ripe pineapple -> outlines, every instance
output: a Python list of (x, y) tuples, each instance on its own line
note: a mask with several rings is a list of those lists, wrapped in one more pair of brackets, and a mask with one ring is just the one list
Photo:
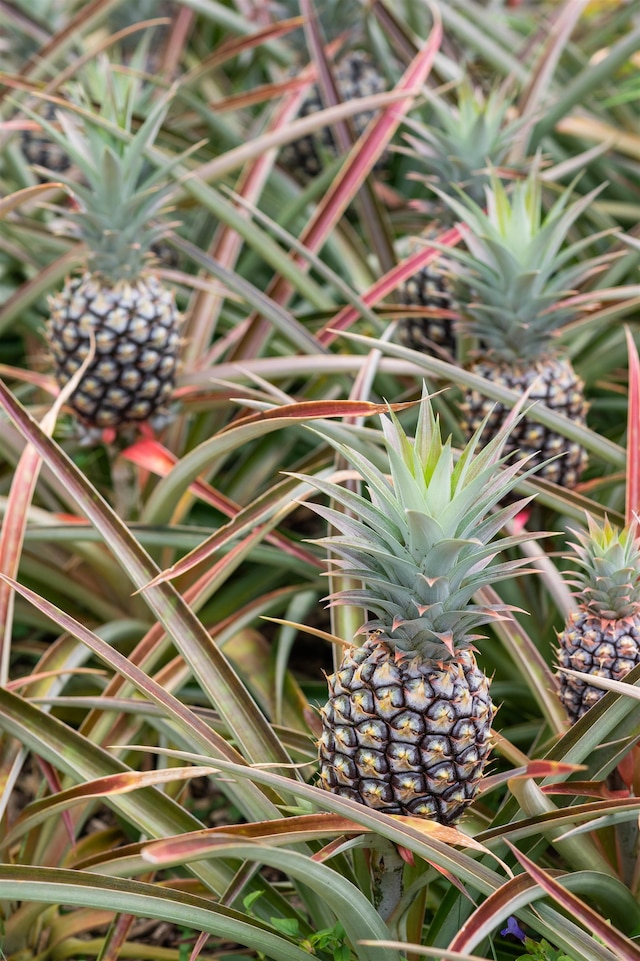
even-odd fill
[[(338, 55), (333, 65), (333, 73), (337, 91), (342, 103), (386, 91), (386, 80), (368, 52), (362, 46), (362, 9), (356, 0), (323, 0), (317, 4), (319, 22), (325, 39), (329, 41), (341, 36), (349, 36), (349, 47)], [(323, 168), (323, 158), (327, 156), (336, 157), (340, 151), (330, 127), (323, 127), (314, 132), (288, 144), (283, 148), (280, 158), (283, 165), (301, 181), (306, 182), (319, 174)], [(325, 105), (320, 87), (316, 84), (311, 87), (299, 111), (300, 118), (323, 110)], [(299, 0), (279, 0), (271, 5), (279, 19), (300, 15)], [(304, 33), (299, 29), (290, 36), (289, 41), (299, 62), (304, 63), (308, 57)], [(354, 133), (360, 136), (372, 118), (373, 112), (365, 111), (352, 117)]]
[[(573, 542), (573, 558), (581, 569), (572, 576), (571, 585), (577, 588), (578, 610), (570, 614), (564, 629), (558, 636), (559, 648), (559, 666), (595, 676), (620, 680), (640, 663), (640, 541), (637, 518), (620, 531), (606, 519), (601, 526), (587, 514), (588, 531), (575, 531), (577, 542)], [(559, 676), (561, 698), (573, 723), (604, 695), (604, 690), (561, 672)]]
[[(504, 185), (494, 175), (486, 192), (487, 214), (468, 197), (456, 200), (441, 194), (466, 227), (464, 239), (468, 251), (452, 250), (446, 254), (456, 260), (456, 287), (463, 327), (482, 345), (469, 369), (489, 381), (522, 393), (534, 385), (529, 397), (568, 417), (577, 425), (585, 425), (588, 407), (582, 382), (568, 358), (553, 346), (553, 340), (564, 325), (576, 319), (579, 309), (568, 302), (568, 295), (588, 279), (606, 255), (579, 261), (578, 256), (591, 238), (567, 243), (567, 233), (598, 191), (570, 203), (571, 187), (562, 192), (546, 215), (543, 211), (538, 167), (535, 162), (527, 179), (514, 184), (509, 198)], [(510, 437), (507, 449), (533, 455), (533, 463), (546, 463), (539, 475), (566, 488), (575, 488), (586, 465), (587, 453), (579, 444), (524, 417)], [(466, 430), (471, 435), (489, 414), (489, 430), (497, 430), (507, 413), (502, 405), (495, 405), (478, 390), (467, 391), (461, 406)], [(558, 452), (565, 455), (549, 462)]]
[(342, 535), (323, 538), (343, 575), (361, 580), (364, 588), (337, 592), (330, 603), (363, 607), (372, 615), (359, 631), (367, 638), (362, 646), (348, 649), (336, 673), (328, 677), (329, 701), (321, 711), (323, 730), (320, 742), (320, 784), (327, 790), (388, 813), (428, 817), (446, 825), (455, 822), (474, 797), (490, 751), (491, 726), (494, 713), (488, 679), (476, 663), (473, 646), (478, 628), (506, 616), (509, 606), (486, 607), (471, 600), (479, 588), (520, 574), (524, 559), (495, 562), (502, 549), (519, 544), (527, 535), (494, 540), (502, 527), (528, 500), (496, 508), (515, 484), (522, 461), (506, 466), (502, 455), (507, 429), (482, 446), (479, 431), (455, 463), (450, 438), (445, 441), (427, 395), (423, 396), (414, 443), (409, 440), (394, 415), (381, 417), (389, 462), (390, 480), (354, 449), (334, 445), (364, 478), (371, 500), (333, 484), (306, 477), (311, 484), (346, 508), (349, 514), (320, 506), (315, 507)]
[[(422, 124), (410, 119), (405, 121), (412, 133), (404, 136), (428, 175), (424, 178), (427, 189), (434, 185), (446, 194), (452, 195), (457, 187), (478, 203), (482, 203), (484, 187), (489, 178), (488, 167), (502, 164), (512, 143), (518, 123), (507, 119), (509, 101), (495, 90), (486, 97), (467, 80), (458, 87), (456, 100), (453, 104), (441, 97), (433, 97), (430, 102), (431, 114), (429, 124)], [(457, 311), (457, 305), (445, 262), (441, 260), (423, 268), (407, 280), (398, 290), (400, 301), (404, 304), (439, 310)], [(420, 351), (431, 351), (433, 344), (454, 356), (456, 352), (456, 338), (451, 318), (436, 316), (410, 316), (399, 322), (398, 337), (405, 346)], [(420, 238), (410, 238), (408, 252), (413, 253), (443, 230), (453, 226), (455, 219), (453, 211), (439, 198), (428, 203), (429, 225)]]
[[(143, 155), (153, 142), (168, 107), (160, 101), (130, 140), (121, 140), (87, 119), (80, 128), (72, 118), (61, 114), (62, 135), (47, 124), (47, 134), (67, 144), (68, 152), (85, 180), (81, 183), (67, 181), (79, 205), (77, 211), (66, 216), (88, 248), (84, 275), (67, 280), (62, 291), (51, 297), (47, 334), (58, 382), (62, 387), (95, 349), (95, 353), (69, 403), (84, 426), (91, 428), (116, 428), (126, 424), (147, 421), (166, 410), (173, 389), (180, 343), (180, 318), (173, 293), (153, 270), (150, 250), (168, 231), (167, 226), (151, 221), (163, 205), (169, 187), (167, 174), (175, 159), (155, 171)], [(130, 99), (121, 91), (128, 109), (118, 100), (117, 85), (112, 85), (114, 103), (103, 108), (103, 114), (128, 134), (131, 122)]]

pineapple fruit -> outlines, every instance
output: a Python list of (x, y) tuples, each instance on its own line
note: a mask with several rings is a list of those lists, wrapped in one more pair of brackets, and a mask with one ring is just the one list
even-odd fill
[[(588, 530), (574, 532), (577, 539), (572, 545), (574, 552), (572, 558), (580, 568), (572, 577), (571, 585), (577, 589), (578, 609), (570, 614), (563, 630), (558, 636), (558, 662), (560, 666), (597, 677), (620, 680), (640, 663), (640, 541), (637, 518), (621, 530), (607, 520), (601, 525), (587, 514)], [(573, 723), (603, 696), (604, 690), (559, 671), (560, 697)]]
[(133, 91), (117, 91), (118, 84), (111, 85), (114, 104), (103, 106), (103, 115), (117, 125), (126, 139), (122, 139), (87, 118), (81, 128), (71, 116), (60, 114), (62, 134), (46, 123), (47, 135), (65, 143), (71, 158), (83, 177), (83, 182), (66, 181), (77, 203), (77, 210), (67, 215), (76, 236), (86, 243), (87, 257), (83, 275), (66, 280), (63, 290), (51, 297), (47, 336), (54, 362), (56, 380), (61, 387), (93, 355), (68, 402), (84, 427), (103, 429), (144, 422), (164, 413), (172, 395), (180, 345), (180, 318), (173, 291), (165, 286), (153, 268), (151, 248), (167, 235), (168, 227), (152, 219), (159, 214), (169, 189), (168, 172), (177, 159), (167, 161), (164, 168), (154, 169), (144, 157), (145, 150), (153, 144), (168, 105), (158, 101), (134, 135), (130, 135)]
[[(453, 104), (441, 97), (433, 97), (430, 102), (431, 116), (428, 125), (410, 119), (405, 121), (410, 132), (404, 136), (422, 167), (426, 169), (425, 186), (429, 191), (432, 184), (449, 196), (457, 187), (477, 203), (482, 203), (484, 187), (489, 178), (489, 165), (496, 167), (503, 163), (514, 138), (517, 122), (508, 120), (509, 101), (495, 90), (486, 96), (466, 80), (458, 87), (456, 100)], [(419, 351), (430, 352), (434, 346), (454, 356), (456, 352), (456, 338), (452, 320), (437, 311), (457, 311), (457, 305), (445, 261), (428, 265), (409, 278), (397, 291), (401, 303), (429, 309), (435, 312), (430, 316), (414, 314), (405, 318), (399, 323), (398, 338), (406, 346)], [(416, 252), (443, 230), (454, 226), (455, 214), (439, 197), (427, 203), (426, 213), (431, 222), (421, 236), (408, 239), (408, 253)]]
[[(576, 319), (578, 311), (568, 297), (607, 259), (605, 254), (580, 261), (579, 255), (593, 238), (567, 242), (568, 231), (594, 198), (596, 191), (571, 202), (571, 187), (562, 192), (546, 215), (543, 211), (541, 183), (536, 162), (525, 180), (515, 182), (509, 196), (504, 184), (494, 176), (486, 190), (487, 213), (472, 200), (461, 195), (459, 201), (441, 194), (465, 227), (464, 238), (467, 250), (447, 250), (446, 256), (456, 260), (456, 285), (462, 329), (482, 345), (468, 369), (486, 380), (520, 393), (528, 390), (530, 401), (542, 401), (549, 409), (566, 416), (576, 425), (585, 426), (588, 407), (583, 384), (568, 358), (552, 343), (563, 326)], [(546, 463), (539, 476), (569, 489), (576, 487), (587, 462), (587, 453), (581, 445), (525, 417), (511, 434), (507, 447), (533, 457), (532, 463)], [(504, 407), (487, 399), (480, 390), (467, 390), (461, 406), (464, 426), (470, 436), (489, 415), (489, 430), (498, 430), (506, 414)], [(589, 300), (597, 301), (597, 291)]]
[[(318, 19), (324, 37), (328, 41), (344, 36), (349, 38), (349, 45), (339, 53), (332, 66), (336, 88), (342, 103), (385, 91), (387, 85), (384, 76), (362, 44), (362, 9), (356, 0), (324, 0), (319, 6)], [(331, 129), (325, 126), (286, 145), (281, 152), (280, 161), (297, 179), (304, 183), (317, 176), (324, 168), (324, 158), (338, 156), (339, 148)], [(319, 85), (313, 84), (300, 107), (299, 116), (304, 117), (322, 110), (326, 107)], [(298, 0), (279, 0), (272, 4), (273, 12), (279, 19), (297, 16), (300, 12)], [(302, 64), (308, 55), (303, 31), (297, 30), (289, 39), (297, 61)], [(355, 115), (352, 119), (354, 133), (359, 137), (373, 117), (373, 112), (365, 111)]]
[[(34, 167), (44, 168), (50, 174), (64, 173), (71, 166), (71, 161), (65, 149), (40, 130), (25, 129), (21, 132), (20, 141), (21, 150), (27, 162)], [(55, 121), (55, 107), (51, 104), (46, 104), (44, 116), (50, 122)], [(38, 175), (44, 180), (44, 174)]]
[(503, 453), (508, 427), (485, 444), (478, 431), (456, 461), (425, 392), (422, 400), (414, 442), (409, 439), (393, 414), (381, 418), (390, 472), (390, 479), (356, 451), (335, 443), (336, 448), (363, 477), (371, 499), (315, 478), (304, 478), (350, 513), (319, 505), (313, 508), (341, 533), (318, 541), (328, 547), (342, 576), (362, 581), (362, 589), (340, 591), (330, 597), (331, 604), (364, 607), (371, 617), (360, 629), (366, 642), (348, 649), (337, 671), (328, 678), (329, 700), (321, 712), (320, 783), (324, 789), (387, 813), (427, 817), (447, 825), (455, 822), (474, 797), (489, 755), (494, 712), (488, 679), (475, 661), (474, 649), (478, 628), (508, 615), (509, 606), (488, 607), (472, 600), (479, 588), (521, 574), (524, 558), (496, 561), (501, 551), (528, 539), (526, 534), (495, 540), (498, 533), (528, 500), (504, 504), (505, 494), (513, 490), (522, 461), (506, 464)]

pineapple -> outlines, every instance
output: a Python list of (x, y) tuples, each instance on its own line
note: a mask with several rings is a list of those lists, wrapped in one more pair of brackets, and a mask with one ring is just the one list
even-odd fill
[[(560, 666), (594, 676), (620, 680), (640, 663), (640, 542), (637, 517), (621, 531), (606, 518), (602, 526), (587, 514), (588, 531), (574, 531), (577, 541), (571, 545), (574, 550), (573, 558), (580, 568), (570, 582), (577, 590), (578, 610), (570, 614), (564, 629), (558, 636), (559, 647), (558, 658)], [(560, 696), (573, 723), (604, 695), (604, 690), (560, 671)]]
[[(153, 270), (151, 248), (168, 233), (168, 227), (151, 219), (159, 213), (170, 187), (167, 174), (179, 158), (166, 161), (165, 167), (154, 170), (143, 154), (151, 146), (166, 113), (167, 103), (157, 102), (135, 134), (124, 140), (87, 118), (81, 128), (67, 114), (60, 115), (62, 135), (47, 123), (46, 132), (54, 139), (65, 141), (71, 158), (84, 177), (81, 183), (66, 181), (79, 205), (67, 218), (88, 249), (83, 275), (66, 280), (63, 290), (51, 297), (47, 334), (59, 386), (63, 386), (94, 351), (69, 404), (85, 428), (112, 429), (137, 422), (145, 422), (165, 412), (173, 390), (180, 343), (180, 318), (173, 293)], [(103, 115), (117, 125), (123, 135), (130, 134), (133, 92), (110, 84), (113, 103), (103, 106)]]
[[(548, 212), (544, 215), (538, 166), (535, 162), (527, 179), (514, 183), (510, 198), (503, 183), (493, 176), (486, 191), (487, 213), (468, 197), (457, 200), (441, 194), (463, 223), (466, 250), (447, 250), (446, 256), (456, 260), (456, 287), (463, 330), (475, 337), (482, 348), (471, 361), (470, 370), (486, 380), (521, 393), (529, 389), (531, 401), (541, 400), (548, 408), (569, 418), (575, 425), (585, 426), (588, 407), (583, 384), (568, 358), (552, 342), (563, 326), (577, 318), (578, 310), (568, 298), (608, 258), (601, 254), (580, 262), (578, 256), (594, 237), (566, 243), (568, 231), (592, 200), (597, 191), (571, 202), (571, 186), (562, 192)], [(587, 463), (587, 452), (577, 443), (525, 417), (511, 435), (506, 449), (533, 456), (533, 463), (546, 463), (539, 476), (567, 488), (575, 488)], [(501, 405), (494, 406), (478, 389), (466, 392), (461, 408), (468, 436), (489, 416), (489, 430), (497, 430), (507, 413)], [(588, 300), (597, 301), (597, 290)]]
[(455, 822), (475, 795), (489, 755), (494, 712), (489, 681), (476, 662), (473, 644), (479, 637), (476, 629), (508, 615), (508, 605), (488, 607), (471, 599), (480, 588), (522, 573), (524, 558), (495, 562), (501, 551), (528, 538), (523, 534), (497, 541), (495, 536), (529, 499), (496, 507), (515, 486), (522, 461), (506, 464), (502, 453), (508, 428), (484, 444), (478, 431), (456, 462), (449, 437), (445, 442), (427, 395), (423, 395), (414, 442), (409, 439), (393, 414), (381, 416), (391, 479), (353, 449), (334, 445), (367, 482), (370, 499), (315, 478), (304, 478), (350, 512), (346, 514), (320, 505), (313, 508), (341, 533), (318, 541), (328, 547), (343, 576), (360, 580), (364, 588), (337, 592), (329, 599), (331, 604), (364, 607), (371, 616), (359, 631), (366, 637), (363, 645), (349, 648), (336, 672), (328, 678), (329, 700), (321, 712), (320, 783), (324, 789), (387, 813), (427, 817), (447, 825)]
[[(344, 102), (386, 91), (386, 80), (362, 44), (362, 11), (357, 0), (321, 0), (318, 17), (325, 38), (330, 41), (340, 36), (349, 36), (349, 46), (338, 55), (333, 65), (333, 75), (339, 97)], [(339, 149), (331, 129), (327, 126), (286, 145), (281, 152), (281, 163), (303, 183), (317, 176), (323, 169), (323, 157), (338, 157)], [(319, 85), (313, 85), (301, 106), (299, 116), (304, 117), (322, 110), (326, 106)], [(297, 16), (300, 12), (298, 0), (281, 0), (272, 4), (274, 13), (280, 18)], [(302, 63), (308, 55), (303, 31), (299, 30), (292, 35), (290, 42), (297, 60)], [(359, 137), (374, 115), (372, 111), (365, 111), (352, 117), (354, 133)]]
[[(498, 166), (504, 162), (517, 128), (517, 122), (507, 120), (509, 101), (495, 90), (486, 96), (466, 80), (458, 87), (456, 103), (451, 104), (442, 97), (431, 97), (431, 122), (422, 124), (410, 119), (404, 121), (411, 131), (405, 138), (421, 165), (426, 168), (425, 184), (428, 190), (432, 184), (450, 196), (457, 187), (478, 203), (482, 202), (484, 185), (489, 181), (488, 165)], [(456, 311), (457, 307), (446, 264), (429, 264), (408, 279), (397, 291), (401, 303), (439, 311)], [(452, 355), (456, 354), (456, 338), (451, 318), (436, 314), (432, 316), (413, 315), (401, 320), (398, 331), (399, 340), (406, 346), (419, 351), (431, 351), (434, 345)], [(427, 202), (426, 209), (430, 224), (420, 237), (409, 238), (408, 253), (414, 253), (445, 229), (454, 226), (455, 214), (440, 198)]]
[[(29, 164), (46, 170), (48, 174), (64, 173), (70, 167), (71, 163), (69, 156), (64, 148), (41, 131), (24, 129), (21, 133), (20, 144), (23, 155)], [(49, 122), (55, 121), (55, 107), (51, 104), (46, 104), (44, 115)], [(45, 179), (41, 173), (41, 179)]]

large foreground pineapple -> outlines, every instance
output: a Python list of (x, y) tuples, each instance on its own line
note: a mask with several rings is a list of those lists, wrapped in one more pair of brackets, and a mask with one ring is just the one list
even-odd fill
[[(587, 405), (582, 382), (567, 356), (554, 342), (561, 328), (578, 317), (578, 309), (569, 298), (604, 259), (603, 255), (580, 261), (580, 255), (591, 238), (567, 242), (569, 230), (594, 197), (594, 193), (571, 202), (571, 188), (562, 192), (548, 212), (544, 214), (538, 167), (535, 163), (527, 179), (514, 184), (510, 193), (495, 176), (486, 191), (487, 213), (466, 196), (457, 201), (443, 196), (466, 227), (464, 238), (467, 251), (451, 250), (445, 255), (456, 260), (456, 289), (464, 328), (481, 345), (469, 368), (484, 379), (520, 393), (531, 388), (530, 397), (581, 426), (586, 424)], [(569, 489), (576, 486), (587, 463), (587, 453), (579, 444), (525, 417), (510, 437), (507, 449), (533, 455), (533, 463), (547, 462), (539, 475)], [(489, 428), (498, 430), (506, 414), (504, 407), (496, 405), (479, 390), (467, 391), (461, 408), (466, 428), (470, 436), (491, 410)], [(563, 457), (546, 462), (561, 452)]]
[[(410, 132), (404, 136), (426, 174), (424, 180), (427, 191), (433, 186), (451, 196), (458, 188), (479, 204), (483, 201), (483, 189), (489, 178), (489, 165), (495, 168), (503, 163), (517, 130), (517, 122), (508, 119), (509, 101), (495, 90), (486, 97), (468, 81), (460, 84), (453, 104), (443, 97), (431, 97), (429, 121), (423, 124), (411, 119), (405, 121)], [(437, 311), (455, 311), (457, 307), (452, 284), (448, 276), (446, 256), (413, 274), (398, 290), (401, 303), (431, 309), (432, 315), (411, 315), (399, 323), (398, 337), (404, 345), (420, 351), (431, 351), (434, 346), (456, 355), (456, 336), (451, 319)], [(440, 232), (455, 225), (455, 214), (443, 200), (431, 193), (432, 199), (425, 204), (428, 224), (421, 236), (409, 239), (408, 252), (412, 253), (423, 247)], [(400, 256), (406, 252), (399, 248)]]
[[(346, 102), (386, 91), (386, 78), (364, 47), (362, 23), (363, 9), (356, 0), (321, 0), (317, 5), (318, 19), (325, 40), (348, 39), (348, 46), (338, 54), (332, 65), (334, 80), (340, 100)], [(324, 167), (323, 158), (337, 156), (340, 151), (335, 137), (330, 127), (325, 126), (286, 145), (281, 152), (280, 160), (302, 183), (318, 175)], [(308, 116), (324, 109), (326, 105), (319, 84), (313, 84), (299, 109), (299, 117)], [(279, 19), (300, 15), (299, 0), (272, 0), (273, 14)], [(303, 31), (299, 29), (288, 38), (299, 66), (309, 58)], [(370, 110), (354, 115), (351, 121), (355, 135), (360, 136), (374, 115)]]
[[(145, 150), (153, 143), (166, 111), (166, 104), (157, 103), (135, 134), (129, 136), (132, 122), (131, 101), (126, 90), (123, 100), (105, 106), (103, 116), (120, 126), (124, 140), (88, 119), (80, 126), (69, 116), (59, 115), (69, 155), (85, 179), (83, 183), (69, 182), (79, 208), (69, 215), (77, 235), (87, 246), (87, 262), (82, 276), (68, 279), (62, 291), (51, 298), (48, 339), (54, 359), (56, 380), (62, 387), (93, 352), (93, 356), (69, 402), (81, 422), (89, 428), (116, 428), (122, 425), (146, 421), (166, 410), (174, 385), (180, 341), (178, 312), (173, 291), (165, 286), (153, 269), (150, 249), (168, 230), (152, 220), (165, 201), (169, 167), (177, 160), (167, 161), (166, 168), (155, 169), (145, 158)], [(61, 135), (47, 124), (47, 133), (60, 141)]]
[(394, 415), (381, 417), (388, 456), (390, 479), (353, 449), (335, 445), (365, 480), (370, 500), (336, 485), (306, 478), (350, 513), (315, 507), (342, 535), (323, 538), (343, 576), (361, 580), (363, 588), (335, 593), (330, 603), (364, 607), (371, 616), (361, 629), (366, 639), (362, 646), (349, 648), (336, 673), (328, 678), (330, 699), (322, 711), (323, 732), (320, 742), (320, 784), (327, 790), (388, 813), (428, 817), (446, 825), (455, 822), (475, 795), (489, 755), (493, 710), (488, 679), (476, 663), (474, 645), (479, 627), (505, 617), (508, 606), (487, 607), (472, 600), (479, 588), (518, 575), (524, 560), (495, 561), (501, 551), (526, 539), (526, 535), (495, 540), (499, 530), (527, 501), (495, 508), (514, 485), (521, 462), (505, 466), (501, 454), (506, 432), (485, 443), (476, 434), (456, 463), (449, 439), (444, 443), (428, 397), (423, 397), (414, 443), (407, 437)]
[[(572, 577), (571, 584), (577, 588), (578, 610), (570, 614), (564, 629), (558, 636), (560, 666), (598, 677), (620, 680), (640, 663), (640, 542), (637, 519), (621, 530), (606, 520), (601, 526), (588, 515), (588, 531), (577, 531), (573, 558), (580, 568)], [(559, 675), (561, 697), (570, 717), (574, 722), (602, 697), (605, 691), (561, 671)]]

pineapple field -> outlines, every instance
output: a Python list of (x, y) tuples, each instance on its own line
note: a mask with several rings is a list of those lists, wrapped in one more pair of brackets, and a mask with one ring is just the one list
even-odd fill
[(0, 955), (4, 961), (391, 961), (640, 961), (640, 0), (0, 0)]

